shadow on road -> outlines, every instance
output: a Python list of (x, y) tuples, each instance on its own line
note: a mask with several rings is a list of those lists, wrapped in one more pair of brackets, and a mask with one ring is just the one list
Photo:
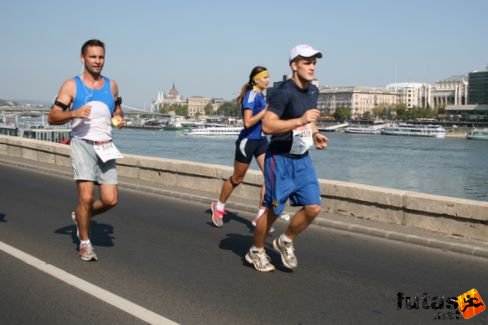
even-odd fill
[(5, 220), (6, 214), (2, 213), (0, 213), (0, 214), (0, 222), (7, 222), (6, 218)]
[[(113, 239), (114, 239), (113, 235), (114, 229), (112, 225), (105, 224), (96, 222), (97, 221), (91, 221), (91, 226), (90, 228), (91, 232), (90, 239), (94, 246), (103, 246), (110, 247), (114, 246)], [(76, 234), (76, 227), (73, 223), (72, 225), (63, 227), (58, 229), (53, 232), (57, 234), (68, 235), (72, 236), (71, 237), (72, 243), (78, 245), (79, 241)]]
[[(244, 257), (252, 244), (253, 235), (244, 235), (238, 234), (232, 233), (234, 234), (226, 234), (227, 237), (221, 240), (219, 247), (224, 250), (229, 250), (233, 252), (241, 258), (243, 264), (252, 267), (245, 259)], [(282, 265), (281, 258), (280, 254), (273, 249), (271, 244), (267, 242), (265, 245), (266, 253), (267, 253), (276, 269), (283, 272), (289, 273), (293, 272)]]
[[(253, 233), (254, 231), (254, 227), (251, 222), (247, 219), (239, 216), (238, 214), (229, 211), (225, 214), (223, 219), (224, 225), (229, 222), (234, 221), (238, 222), (242, 224), (247, 228), (249, 233)], [(208, 220), (210, 220), (206, 223), (211, 226), (214, 226), (211, 220), (212, 213), (210, 209), (207, 209), (206, 212), (208, 215)]]

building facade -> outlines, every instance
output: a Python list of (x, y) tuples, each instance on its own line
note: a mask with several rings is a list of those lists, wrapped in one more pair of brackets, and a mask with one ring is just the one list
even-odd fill
[(199, 96), (190, 96), (188, 99), (188, 115), (192, 117), (199, 116), (205, 116), (205, 108), (207, 104), (211, 103), (211, 98), (207, 97)]
[(172, 105), (174, 104), (178, 105), (182, 105), (184, 102), (182, 96), (179, 91), (175, 88), (174, 82), (172, 87), (168, 92), (168, 94), (166, 94), (162, 91), (158, 93), (157, 98), (153, 103), (151, 109), (152, 111), (156, 111), (162, 108), (167, 105)]
[(432, 106), (430, 93), (433, 86), (424, 83), (408, 82), (404, 83), (392, 83), (387, 85), (386, 88), (392, 91), (397, 94), (397, 103), (401, 103), (405, 104), (407, 108), (412, 108), (417, 107), (424, 108), (422, 107)]
[(488, 70), (486, 71), (477, 71), (469, 73), (468, 76), (469, 85), (468, 90), (468, 104), (488, 104)]
[(350, 109), (352, 117), (359, 117), (368, 112), (371, 113), (374, 108), (380, 105), (386, 105), (390, 106), (396, 104), (397, 100), (397, 94), (394, 92), (385, 88), (379, 87), (338, 87), (334, 88), (321, 88), (318, 101), (318, 107), (322, 114), (333, 115), (338, 107), (346, 107)]
[(431, 98), (430, 102), (434, 108), (441, 107), (445, 107), (448, 105), (467, 105), (468, 89), (468, 77), (464, 75), (460, 75), (458, 76), (453, 76), (440, 81), (436, 82), (431, 90)]

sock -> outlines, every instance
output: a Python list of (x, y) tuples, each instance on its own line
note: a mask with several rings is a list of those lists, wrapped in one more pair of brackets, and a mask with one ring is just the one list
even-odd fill
[(288, 243), (294, 241), (291, 239), (283, 233), (280, 237), (282, 241), (286, 242)]
[(220, 201), (221, 200), (217, 201), (217, 210), (220, 211), (224, 211), (225, 209), (225, 203), (220, 202)]
[(260, 252), (264, 252), (264, 247), (260, 248), (257, 247), (253, 245), (251, 248), (252, 251), (256, 251), (262, 253)]
[(85, 245), (90, 244), (90, 240), (89, 239), (87, 240), (80, 240), (80, 245)]
[(259, 219), (263, 214), (265, 210), (265, 208), (260, 208), (257, 213), (256, 215), (256, 219)]

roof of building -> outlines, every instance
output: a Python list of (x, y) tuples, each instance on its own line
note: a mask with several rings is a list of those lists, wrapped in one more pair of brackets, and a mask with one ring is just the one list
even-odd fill
[(418, 88), (423, 86), (427, 86), (429, 84), (417, 82), (401, 82), (399, 83), (391, 83), (386, 86), (386, 88)]
[(462, 81), (467, 81), (468, 77), (467, 75), (454, 75), (447, 78), (441, 80), (436, 83), (445, 82)]
[(168, 95), (169, 96), (174, 97), (178, 97), (180, 95), (179, 91), (175, 88), (175, 84), (173, 82), (173, 85), (171, 89), (169, 90)]
[(384, 88), (386, 87), (377, 87), (359, 86), (353, 87), (355, 86), (351, 86), (347, 87), (326, 87), (320, 88), (320, 93), (353, 93), (351, 92), (359, 93), (357, 92), (364, 93), (370, 93), (395, 94), (389, 89)]

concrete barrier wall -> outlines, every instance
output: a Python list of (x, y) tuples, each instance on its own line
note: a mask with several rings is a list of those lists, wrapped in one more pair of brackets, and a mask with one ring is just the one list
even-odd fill
[[(488, 202), (447, 197), (339, 181), (325, 180), (321, 179), (320, 183), (323, 202), (321, 218), (325, 218), (327, 213), (336, 214), (427, 229), (451, 235), (480, 240), (488, 240)], [(172, 187), (183, 190), (196, 190), (208, 193), (211, 198), (219, 195), (222, 183), (232, 174), (232, 167), (152, 157), (124, 154), (125, 158), (118, 160), (118, 173), (121, 178), (137, 180), (151, 186)], [(71, 164), (68, 146), (60, 144), (0, 135), (0, 156), (14, 157), (24, 161), (33, 161), (53, 165), (71, 170)], [(246, 176), (244, 183), (234, 191), (233, 198), (241, 198), (257, 200), (262, 182), (262, 177), (258, 171), (250, 170)]]

